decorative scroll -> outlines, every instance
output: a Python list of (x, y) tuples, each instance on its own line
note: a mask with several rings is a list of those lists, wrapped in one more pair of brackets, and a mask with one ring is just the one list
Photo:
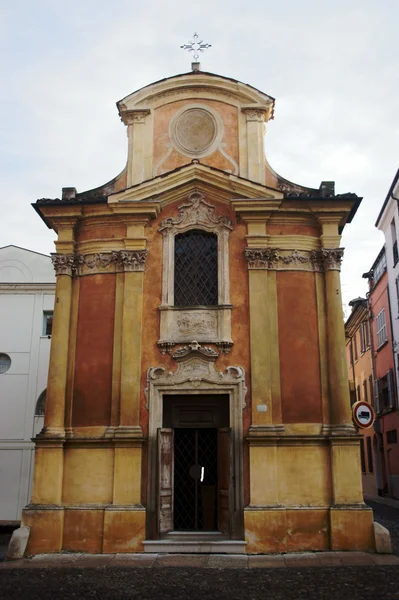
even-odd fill
[(173, 358), (177, 361), (190, 356), (198, 356), (205, 360), (209, 359), (214, 361), (220, 355), (214, 350), (208, 346), (202, 346), (195, 340), (188, 345), (178, 349), (172, 354), (172, 358)]
[(232, 222), (224, 216), (215, 217), (215, 207), (205, 201), (203, 194), (196, 190), (190, 195), (186, 204), (181, 205), (178, 209), (178, 214), (176, 218), (170, 217), (161, 222), (159, 230), (163, 235), (167, 230), (174, 229), (182, 230), (186, 227), (193, 227), (197, 225), (202, 225), (214, 229), (221, 226), (230, 230), (234, 229), (233, 228)]
[(51, 258), (55, 269), (56, 275), (60, 275), (64, 274), (72, 276), (107, 272), (127, 272), (144, 271), (145, 264), (148, 253), (147, 250), (134, 251), (130, 250), (115, 251), (83, 255), (77, 254), (52, 254)]

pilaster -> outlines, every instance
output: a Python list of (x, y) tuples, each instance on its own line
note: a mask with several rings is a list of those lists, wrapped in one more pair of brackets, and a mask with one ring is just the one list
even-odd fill
[(127, 187), (140, 183), (152, 177), (152, 117), (150, 109), (137, 109), (123, 112), (122, 116), (123, 122), (127, 125), (128, 145), (127, 178)]
[(246, 119), (247, 137), (247, 145), (248, 167), (247, 171), (249, 180), (265, 185), (265, 152), (264, 147), (265, 121), (268, 111), (265, 107), (243, 107), (242, 111), (245, 115)]

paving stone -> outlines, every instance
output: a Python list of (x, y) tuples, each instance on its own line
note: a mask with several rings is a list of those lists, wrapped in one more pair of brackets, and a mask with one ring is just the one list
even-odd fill
[(370, 555), (372, 560), (374, 564), (381, 565), (399, 565), (399, 558), (398, 556), (382, 554), (373, 554), (371, 555)]
[(289, 553), (284, 555), (285, 562), (288, 567), (310, 567), (321, 566), (320, 562), (316, 553)]
[(280, 555), (250, 555), (248, 558), (248, 566), (251, 568), (285, 568), (286, 564), (284, 558), (284, 556)]
[(339, 557), (338, 558), (334, 552), (316, 552), (316, 554), (320, 562), (321, 566), (326, 567), (338, 567), (343, 565), (343, 564)]
[(164, 567), (168, 566), (175, 567), (191, 567), (202, 568), (206, 567), (209, 559), (208, 555), (204, 555), (198, 554), (194, 555), (186, 554), (176, 554), (172, 555), (159, 555), (154, 564), (155, 567)]
[(338, 551), (334, 553), (341, 561), (345, 565), (371, 565), (375, 564), (371, 557), (369, 553), (353, 551), (354, 552), (348, 552)]
[(219, 555), (215, 554), (209, 556), (209, 560), (207, 566), (211, 568), (248, 568), (248, 555)]
[(82, 554), (78, 559), (75, 564), (75, 566), (80, 567), (89, 567), (93, 568), (100, 567), (106, 567), (114, 558), (116, 554)]
[(158, 554), (143, 554), (121, 553), (117, 553), (111, 562), (106, 566), (110, 568), (115, 567), (125, 567), (144, 568), (148, 568), (152, 567), (154, 563), (158, 556)]
[(27, 559), (19, 559), (21, 560), (9, 561), (4, 561), (0, 562), (0, 569), (10, 569), (25, 568), (29, 566), (28, 562), (32, 562)]

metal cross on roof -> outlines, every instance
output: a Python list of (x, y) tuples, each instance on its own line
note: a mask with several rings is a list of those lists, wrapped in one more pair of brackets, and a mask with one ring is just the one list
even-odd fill
[(197, 61), (199, 57), (199, 52), (203, 52), (206, 49), (211, 47), (211, 44), (205, 43), (201, 40), (198, 39), (199, 37), (197, 33), (194, 33), (193, 40), (181, 46), (181, 48), (189, 51), (190, 52), (194, 52), (193, 59), (194, 57), (194, 61)]

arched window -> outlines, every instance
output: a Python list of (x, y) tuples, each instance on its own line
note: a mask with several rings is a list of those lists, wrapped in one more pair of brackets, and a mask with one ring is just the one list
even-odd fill
[(46, 392), (46, 388), (40, 395), (37, 401), (35, 409), (35, 416), (44, 416), (45, 412)]
[(218, 242), (216, 234), (206, 232), (202, 230), (193, 229), (175, 236), (174, 287), (174, 305), (180, 307), (187, 306), (216, 306), (218, 302)]

